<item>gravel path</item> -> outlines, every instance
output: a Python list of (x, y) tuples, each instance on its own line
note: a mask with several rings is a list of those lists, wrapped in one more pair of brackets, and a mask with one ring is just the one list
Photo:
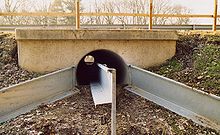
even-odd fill
[[(33, 135), (46, 134), (44, 135), (53, 134), (59, 134), (66, 135), (70, 134), (83, 135), (96, 135), (94, 134), (105, 135), (110, 134), (110, 113), (111, 105), (108, 104), (95, 107), (92, 99), (90, 91), (88, 87), (80, 87), (81, 92), (68, 98), (61, 100), (51, 104), (42, 105), (36, 109), (26, 114), (20, 116), (8, 122), (0, 124), (0, 135), (7, 134), (13, 135), (16, 134), (26, 134)], [(219, 133), (214, 130), (200, 126), (170, 111), (151, 102), (122, 89), (120, 93), (117, 100), (117, 134), (122, 135), (128, 135), (151, 134), (155, 135), (166, 134), (170, 135), (177, 134), (183, 134), (190, 135), (199, 134), (218, 135)]]

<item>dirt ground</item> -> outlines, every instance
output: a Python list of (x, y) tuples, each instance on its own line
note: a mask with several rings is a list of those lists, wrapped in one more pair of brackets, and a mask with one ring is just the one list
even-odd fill
[[(53, 135), (58, 134), (65, 135), (73, 134), (77, 135), (110, 134), (110, 105), (103, 105), (95, 107), (88, 87), (83, 86), (79, 88), (82, 92), (54, 103), (42, 105), (28, 113), (21, 115), (10, 121), (0, 124), (0, 135), (27, 135)], [(192, 135), (196, 134), (203, 135), (220, 135), (217, 131), (201, 126), (174, 113), (147, 100), (119, 88), (122, 92), (117, 99), (117, 133), (121, 135), (137, 135), (141, 134), (158, 135), (162, 134), (173, 135), (179, 134), (188, 135)], [(201, 70), (194, 68), (195, 63), (194, 56), (195, 52), (199, 52), (204, 45), (209, 44), (213, 44), (218, 47), (219, 45), (218, 37), (205, 38), (197, 34), (195, 35), (185, 35), (181, 36), (178, 42), (177, 55), (167, 63), (159, 67), (151, 69), (152, 71), (184, 83), (188, 85), (200, 88), (204, 91), (218, 95), (219, 89), (218, 81), (219, 77), (217, 73), (218, 69), (218, 54), (214, 51), (215, 56), (211, 61), (214, 59), (214, 66), (217, 67), (204, 73), (203, 69)], [(17, 63), (17, 53), (16, 46), (17, 44), (13, 34), (9, 33), (0, 33), (0, 89), (40, 76), (40, 74), (29, 72), (19, 67)], [(213, 82), (218, 85), (205, 85), (204, 82)], [(201, 65), (204, 66), (211, 66), (209, 65)]]
[[(39, 135), (54, 135), (58, 134), (63, 135), (105, 135), (110, 134), (111, 120), (110, 121), (111, 109), (111, 105), (107, 104), (98, 106), (95, 108), (90, 91), (88, 86), (82, 86), (79, 88), (81, 92), (77, 94), (54, 103), (42, 105), (35, 109), (30, 112), (20, 116), (8, 122), (0, 124), (0, 134), (3, 135), (9, 134), (12, 135), (18, 134)], [(217, 131), (201, 126), (174, 113), (149, 101), (142, 98), (122, 89), (117, 99), (117, 134), (122, 135), (168, 135), (174, 135), (178, 134), (191, 135), (199, 134), (210, 135), (220, 135)]]

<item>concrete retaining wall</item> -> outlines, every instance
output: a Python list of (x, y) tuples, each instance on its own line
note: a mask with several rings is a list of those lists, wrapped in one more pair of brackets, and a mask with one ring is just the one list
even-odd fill
[(126, 63), (132, 64), (141, 67), (148, 67), (153, 65), (157, 65), (162, 63), (166, 60), (174, 56), (176, 49), (176, 44), (177, 36), (175, 32), (159, 31), (131, 30), (64, 30), (46, 30), (20, 29), (16, 29), (16, 39), (18, 40), (19, 64), (21, 67), (31, 71), (40, 72), (51, 71), (71, 66), (76, 66), (83, 57), (90, 52), (95, 50), (104, 49), (112, 51), (116, 53), (122, 57)]

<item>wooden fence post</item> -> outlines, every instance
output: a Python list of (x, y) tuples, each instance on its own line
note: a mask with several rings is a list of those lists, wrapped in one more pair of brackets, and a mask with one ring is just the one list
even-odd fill
[(217, 21), (218, 9), (218, 0), (214, 0), (214, 5), (215, 3), (214, 8), (214, 12), (213, 19), (214, 17), (213, 27), (213, 31), (216, 31), (217, 27), (216, 29), (217, 25)]
[(152, 28), (153, 22), (153, 0), (149, 0), (149, 30), (152, 30), (153, 26)]
[(80, 27), (80, 4), (79, 0), (76, 0), (75, 3), (75, 14), (76, 12), (75, 21), (76, 29), (79, 29)]

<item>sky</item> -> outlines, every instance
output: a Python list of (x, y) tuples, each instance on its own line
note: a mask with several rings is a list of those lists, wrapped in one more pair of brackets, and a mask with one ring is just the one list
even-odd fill
[[(214, 10), (214, 0), (172, 0), (173, 3), (182, 5), (187, 7), (191, 9), (192, 14), (213, 14)], [(212, 24), (213, 20), (211, 19), (210, 19), (197, 18), (193, 19), (194, 24), (195, 23), (208, 24)]]
[(172, 0), (172, 2), (176, 4), (180, 4), (189, 8), (192, 9), (192, 13), (203, 14), (211, 14), (213, 13), (214, 5), (214, 0)]
[[(190, 8), (192, 13), (195, 14), (213, 14), (214, 4), (214, 0), (170, 0), (175, 4), (182, 5), (187, 7)], [(210, 23), (208, 24), (212, 23), (212, 19), (204, 19), (198, 18), (200, 19), (194, 19), (194, 22), (196, 23), (200, 22), (198, 23)], [(34, 1), (38, 4), (35, 5), (41, 6), (39, 5), (44, 2), (49, 3), (50, 0), (28, 0), (30, 1)], [(94, 1), (95, 0), (82, 0), (82, 3), (88, 7), (90, 4), (90, 3)], [(0, 0), (0, 7), (2, 7), (3, 3), (4, 0)], [(103, 1), (101, 0), (96, 0), (99, 1)], [(220, 4), (220, 0), (219, 0), (219, 4), (220, 5)], [(219, 9), (220, 11), (220, 6)], [(13, 0), (15, 1), (17, 0)], [(220, 12), (219, 10), (219, 14)]]

